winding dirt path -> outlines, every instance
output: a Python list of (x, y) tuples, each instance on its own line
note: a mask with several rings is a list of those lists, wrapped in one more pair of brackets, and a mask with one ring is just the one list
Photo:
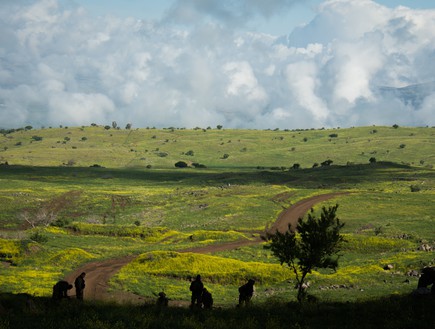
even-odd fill
[[(108, 283), (111, 277), (115, 275), (121, 268), (131, 262), (137, 256), (133, 255), (132, 256), (93, 262), (87, 264), (77, 269), (64, 278), (67, 281), (73, 283), (75, 279), (80, 273), (85, 272), (86, 274), (85, 280), (86, 286), (84, 293), (84, 299), (95, 300), (115, 301), (121, 303), (143, 303), (146, 299), (132, 293), (117, 291), (108, 291), (109, 286)], [(281, 232), (285, 232), (290, 224), (295, 228), (299, 218), (304, 216), (306, 212), (316, 204), (347, 193), (340, 192), (320, 195), (302, 200), (285, 210), (279, 215), (277, 221), (264, 233), (271, 234), (277, 231)], [(242, 240), (219, 244), (192, 248), (179, 251), (180, 252), (192, 252), (204, 254), (209, 253), (230, 250), (246, 246), (257, 244), (262, 242), (265, 237), (259, 237), (252, 240)]]

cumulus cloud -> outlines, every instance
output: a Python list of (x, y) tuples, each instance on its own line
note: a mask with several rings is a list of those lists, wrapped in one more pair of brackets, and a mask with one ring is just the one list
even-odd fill
[[(0, 2), (0, 128), (12, 128), (29, 124), (33, 126), (106, 124), (116, 120), (120, 125), (131, 123), (137, 127), (153, 126), (160, 127), (203, 127), (221, 125), (230, 128), (300, 128), (380, 124), (435, 125), (435, 66), (435, 10), (414, 10), (404, 7), (389, 9), (370, 0), (329, 0), (320, 5), (316, 17), (305, 25), (279, 36), (250, 32), (242, 26), (256, 17), (271, 17), (283, 10), (290, 10), (298, 0), (240, 0), (236, 1), (178, 0), (160, 22), (143, 21), (136, 18), (92, 17), (83, 8), (63, 5), (59, 0), (21, 0)], [(405, 86), (414, 86), (411, 91)]]

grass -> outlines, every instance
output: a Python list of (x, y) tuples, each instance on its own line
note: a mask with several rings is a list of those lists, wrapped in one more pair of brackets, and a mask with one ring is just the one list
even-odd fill
[(173, 307), (159, 309), (152, 305), (143, 305), (139, 306), (94, 302), (79, 303), (74, 300), (66, 300), (55, 306), (49, 299), (35, 298), (28, 302), (27, 296), (0, 295), (0, 302), (8, 312), (0, 318), (0, 328), (11, 329), (42, 328), (46, 329), (53, 328), (85, 328), (94, 329), (115, 328), (119, 329), (130, 328), (171, 328), (175, 329), (208, 328), (268, 329), (283, 328), (362, 328), (406, 328), (427, 329), (432, 328), (435, 321), (433, 310), (435, 303), (435, 298), (418, 298), (400, 295), (384, 297), (377, 300), (355, 303), (335, 303), (327, 302), (301, 305), (293, 302), (286, 304), (271, 302), (264, 304), (255, 304), (251, 307), (245, 308), (224, 308), (207, 311), (190, 310), (185, 308)]
[[(305, 198), (332, 192), (348, 192), (316, 206), (316, 212), (324, 205), (339, 204), (338, 215), (345, 224), (344, 231), (348, 242), (342, 251), (338, 272), (315, 272), (309, 277), (311, 293), (321, 300), (343, 303), (354, 303), (410, 293), (416, 285), (416, 278), (407, 276), (408, 271), (435, 264), (433, 253), (417, 250), (422, 243), (435, 244), (435, 206), (433, 202), (435, 183), (435, 130), (431, 128), (356, 127), (348, 129), (276, 131), (193, 129), (162, 129), (108, 130), (98, 127), (50, 128), (16, 132), (0, 136), (0, 163), (9, 162), (0, 166), (0, 292), (29, 293), (38, 296), (49, 296), (54, 282), (87, 261), (134, 255), (165, 255), (163, 262), (135, 262), (124, 268), (111, 282), (112, 289), (130, 290), (149, 298), (160, 289), (165, 290), (171, 298), (189, 300), (188, 277), (200, 272), (207, 277), (207, 286), (213, 293), (219, 306), (228, 307), (237, 301), (237, 286), (249, 276), (258, 278), (256, 301), (260, 303), (294, 301), (292, 274), (283, 276), (288, 270), (280, 266), (263, 244), (207, 255), (191, 255), (178, 252), (194, 247), (252, 238), (273, 222), (283, 210)], [(55, 225), (32, 230), (22, 217), (26, 212), (33, 218), (54, 214)], [(174, 163), (180, 161), (204, 164), (206, 168), (175, 169)], [(333, 165), (312, 167), (328, 159), (333, 160)], [(387, 263), (395, 266), (391, 272), (383, 269)], [(376, 157), (376, 163), (369, 164), (370, 157)], [(296, 163), (301, 169), (288, 169)], [(43, 140), (37, 141), (31, 136), (40, 136)]]

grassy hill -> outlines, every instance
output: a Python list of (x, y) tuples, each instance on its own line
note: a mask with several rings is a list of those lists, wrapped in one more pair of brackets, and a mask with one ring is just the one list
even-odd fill
[[(316, 271), (309, 276), (310, 292), (319, 300), (332, 303), (358, 303), (409, 294), (416, 286), (418, 278), (412, 274), (423, 266), (435, 264), (434, 252), (421, 250), (423, 245), (435, 247), (435, 169), (435, 128), (363, 127), (291, 131), (207, 129), (107, 129), (101, 126), (17, 130), (4, 133), (0, 138), (0, 264), (0, 292), (27, 293), (36, 296), (49, 296), (54, 283), (82, 264), (92, 261), (129, 255), (141, 255), (137, 260), (124, 268), (111, 280), (111, 289), (126, 290), (151, 299), (156, 290), (164, 290), (172, 299), (189, 300), (189, 293), (186, 287), (189, 277), (204, 271), (206, 286), (214, 293), (216, 305), (226, 308), (235, 304), (237, 288), (247, 275), (259, 277), (255, 303), (295, 301), (293, 274), (274, 259), (264, 243), (202, 256), (188, 255), (178, 256), (176, 266), (164, 269), (158, 259), (172, 258), (184, 249), (241, 240), (252, 240), (274, 222), (283, 210), (308, 197), (334, 192), (347, 192), (316, 206), (315, 212), (325, 205), (339, 204), (338, 215), (345, 224), (343, 231), (348, 242), (342, 251), (338, 272)], [(189, 168), (175, 168), (177, 161), (187, 162)], [(394, 270), (384, 270), (385, 265), (392, 265)], [(322, 165), (328, 159), (333, 163)]]
[(101, 126), (80, 127), (72, 127), (35, 130), (22, 130), (0, 136), (0, 161), (16, 165), (43, 166), (65, 166), (86, 167), (96, 164), (110, 168), (144, 168), (148, 166), (158, 169), (174, 168), (174, 163), (180, 160), (202, 164), (210, 168), (223, 168), (290, 167), (297, 163), (304, 169), (329, 159), (336, 165), (357, 164), (367, 164), (372, 156), (378, 161), (385, 161), (422, 167), (433, 167), (435, 163), (433, 148), (435, 128), (379, 127), (359, 127), (344, 129), (284, 131), (274, 131), (211, 129), (136, 129), (132, 130), (114, 129), (106, 129)]

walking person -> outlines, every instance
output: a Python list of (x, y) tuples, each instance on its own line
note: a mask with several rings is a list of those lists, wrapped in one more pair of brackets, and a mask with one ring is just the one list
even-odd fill
[(84, 277), (85, 279), (86, 273), (84, 272), (82, 272), (75, 280), (74, 284), (76, 292), (76, 298), (79, 300), (83, 300), (83, 292), (85, 288), (85, 282)]
[(202, 295), (204, 287), (204, 286), (201, 280), (201, 276), (197, 275), (195, 279), (191, 282), (190, 286), (190, 290), (192, 294), (191, 297), (191, 305), (189, 306), (193, 307), (196, 305), (197, 307), (201, 308), (202, 304)]

